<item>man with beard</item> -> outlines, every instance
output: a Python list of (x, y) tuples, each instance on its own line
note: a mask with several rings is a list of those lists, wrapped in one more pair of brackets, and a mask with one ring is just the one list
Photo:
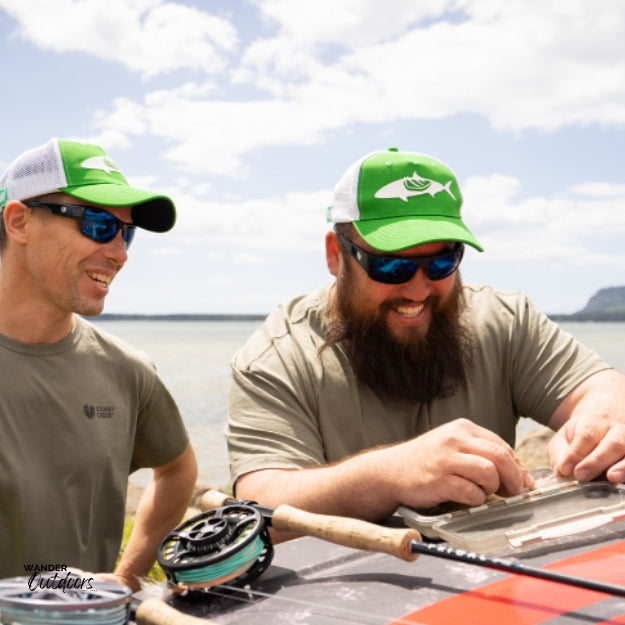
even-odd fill
[(611, 482), (625, 481), (625, 378), (533, 307), (527, 296), (479, 285), (463, 285), (458, 268), (467, 244), (481, 252), (482, 247), (460, 218), (461, 196), (455, 174), (441, 162), (423, 154), (405, 153), (392, 149), (362, 157), (347, 170), (337, 185), (328, 217), (335, 227), (326, 236), (326, 261), (335, 281), (313, 293), (298, 297), (276, 308), (233, 359), (227, 437), (235, 496), (271, 506), (286, 503), (315, 512), (381, 520), (402, 504), (424, 509), (448, 501), (480, 506), (489, 494), (516, 495), (532, 485), (534, 479), (514, 454), (515, 429), (519, 416), (528, 416), (557, 430), (548, 450), (555, 472), (587, 481), (604, 471)]
[[(469, 359), (467, 333), (459, 318), (459, 312), (463, 299), (463, 291), (460, 276), (450, 282), (451, 289), (444, 300), (436, 293), (429, 294), (423, 304), (432, 311), (431, 319), (427, 327), (422, 323), (403, 325), (398, 329), (392, 330), (387, 321), (390, 314), (412, 304), (411, 300), (402, 297), (383, 301), (371, 311), (363, 310), (362, 299), (356, 287), (355, 267), (347, 261), (344, 266), (344, 275), (339, 278), (340, 287), (335, 291), (336, 313), (328, 327), (325, 348), (343, 342), (356, 378), (393, 401), (406, 402), (431, 401), (453, 393), (454, 384), (465, 380), (466, 367)], [(335, 226), (337, 239), (347, 252), (355, 257), (361, 253), (353, 241), (359, 236), (352, 225), (342, 223)], [(449, 257), (459, 262), (463, 247), (458, 247)]]

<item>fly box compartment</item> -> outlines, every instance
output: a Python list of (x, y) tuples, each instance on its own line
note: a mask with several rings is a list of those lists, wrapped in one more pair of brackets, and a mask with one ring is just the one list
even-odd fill
[(397, 509), (406, 524), (417, 529), (426, 537), (443, 540), (455, 547), (478, 553), (508, 552), (521, 555), (573, 544), (582, 544), (620, 533), (625, 534), (625, 486), (604, 481), (598, 482), (558, 481), (514, 497), (495, 499), (479, 507), (448, 510), (443, 506), (427, 511), (420, 511), (404, 506)]

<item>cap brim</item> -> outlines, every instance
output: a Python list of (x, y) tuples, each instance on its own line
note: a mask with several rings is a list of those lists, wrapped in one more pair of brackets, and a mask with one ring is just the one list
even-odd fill
[(133, 223), (141, 228), (156, 232), (166, 232), (174, 226), (176, 219), (176, 211), (175, 206), (171, 199), (166, 196), (120, 184), (95, 184), (78, 187), (72, 187), (61, 191), (78, 199), (102, 206), (115, 207), (128, 206), (132, 207), (132, 213)]
[(360, 221), (354, 221), (353, 224), (360, 235), (371, 247), (384, 252), (393, 252), (429, 243), (440, 241), (459, 241), (467, 244), (482, 252), (483, 248), (461, 220), (448, 217), (426, 216), (407, 216), (400, 218)]

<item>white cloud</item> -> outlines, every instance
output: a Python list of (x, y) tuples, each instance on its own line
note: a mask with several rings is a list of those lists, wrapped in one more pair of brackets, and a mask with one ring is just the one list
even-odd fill
[(255, 3), (263, 19), (276, 25), (277, 33), (274, 37), (256, 40), (246, 49), (243, 59), (241, 72), (236, 75), (236, 81), (255, 76), (260, 86), (278, 94), (284, 77), (294, 80), (311, 76), (319, 66), (323, 67), (322, 59), (328, 50), (344, 52), (366, 48), (381, 42), (395, 40), (421, 20), (434, 17), (453, 7), (455, 3), (448, 0), (433, 0), (417, 2), (410, 0), (395, 0), (380, 10), (379, 0), (321, 0), (293, 2), (288, 0), (260, 0)]
[(376, 42), (393, 40), (419, 21), (441, 15), (446, 11), (455, 9), (457, 2), (448, 0), (423, 0), (418, 3), (413, 0), (395, 0), (389, 3), (381, 11), (379, 0), (311, 0), (295, 3), (290, 0), (259, 0), (255, 3), (264, 18), (276, 22), (279, 27), (279, 37), (290, 38), (306, 46), (316, 47), (322, 44), (334, 44), (353, 49)]
[(601, 242), (625, 238), (625, 185), (575, 185), (551, 197), (535, 197), (518, 198), (522, 189), (522, 182), (508, 176), (494, 175), (487, 177), (469, 178), (463, 185), (463, 220), (489, 252), (484, 262), (500, 259), (521, 262), (547, 261), (552, 263), (579, 264), (591, 263), (625, 267), (625, 255), (611, 245), (600, 252), (595, 251)]
[(104, 59), (118, 62), (147, 79), (159, 74), (169, 73), (182, 69), (196, 70), (205, 73), (217, 73), (223, 71), (227, 64), (226, 54), (234, 50), (238, 41), (234, 27), (226, 20), (195, 8), (176, 3), (157, 0), (36, 0), (1, 0), (0, 6), (19, 22), (18, 32), (21, 37), (44, 49), (60, 52), (83, 52)]
[[(199, 175), (244, 176), (243, 156), (260, 147), (318, 144), (333, 132), (356, 123), (445, 117), (468, 112), (480, 115), (498, 129), (516, 133), (532, 127), (549, 131), (569, 125), (603, 124), (625, 126), (625, 58), (625, 8), (616, 0), (601, 0), (590, 10), (577, 2), (463, 2), (464, 19), (435, 21), (418, 26), (419, 18), (457, 7), (457, 3), (432, 2), (427, 10), (404, 3), (391, 3), (379, 19), (396, 24), (393, 38), (381, 23), (378, 33), (372, 27), (381, 12), (366, 3), (356, 12), (350, 0), (334, 3), (310, 17), (312, 5), (270, 0), (258, 4), (262, 13), (281, 23), (275, 38), (253, 41), (246, 50), (239, 70), (233, 68), (232, 77), (267, 92), (269, 97), (241, 100), (220, 99), (217, 87), (211, 83), (191, 83), (147, 94), (143, 103), (116, 99), (109, 113), (99, 112), (96, 122), (103, 130), (112, 127), (126, 133), (159, 135), (171, 145), (164, 155), (181, 168)], [(349, 49), (340, 57), (326, 60), (323, 47), (330, 42)], [(320, 27), (323, 20), (329, 24), (328, 30)], [(350, 38), (343, 34), (355, 28)]]
[(218, 74), (229, 66), (228, 79), (256, 89), (254, 97), (225, 96), (223, 86), (211, 81), (173, 83), (170, 87), (146, 93), (142, 101), (119, 97), (95, 114), (93, 123), (110, 146), (122, 146), (144, 135), (159, 136), (168, 146), (163, 156), (190, 175), (245, 176), (244, 156), (261, 147), (320, 144), (332, 133), (360, 122), (381, 123), (400, 120), (441, 118), (469, 112), (487, 119), (494, 128), (515, 133), (531, 128), (549, 131), (572, 125), (625, 125), (625, 8), (620, 0), (598, 0), (591, 5), (580, 0), (508, 0), (504, 3), (485, 0), (434, 0), (417, 3), (405, 0), (388, 3), (382, 12), (376, 0), (313, 0), (294, 3), (287, 0), (259, 0), (255, 3), (261, 16), (275, 26), (273, 36), (249, 41), (239, 63), (235, 27), (229, 22), (197, 8), (158, 0), (84, 0), (34, 1), (0, 0), (0, 5), (19, 21), (20, 35), (50, 50), (79, 50), (122, 63), (146, 77), (183, 68)]
[(570, 193), (581, 196), (600, 198), (609, 198), (613, 197), (617, 199), (622, 199), (625, 195), (625, 185), (612, 184), (600, 182), (588, 182), (572, 186), (569, 190)]
[[(318, 73), (298, 88), (296, 97), (306, 101), (310, 92), (326, 94), (329, 106), (339, 114), (347, 110), (347, 93), (351, 98), (351, 107), (363, 121), (383, 121), (390, 118), (434, 118), (465, 112), (474, 112), (488, 119), (494, 127), (509, 131), (518, 131), (528, 128), (550, 130), (573, 124), (608, 123), (621, 125), (625, 123), (625, 84), (617, 77), (625, 74), (625, 40), (621, 35), (625, 26), (625, 8), (613, 0), (606, 0), (580, 13), (578, 3), (534, 2), (514, 2), (498, 3), (499, 10), (486, 16), (481, 13), (459, 23), (442, 21), (420, 28), (414, 28), (392, 41), (361, 47), (329, 67), (319, 66)], [(602, 42), (590, 54), (588, 39)], [(481, 4), (467, 2), (467, 9)]]
[(234, 255), (233, 262), (238, 264), (247, 265), (264, 265), (273, 262), (265, 256), (267, 255), (253, 254), (245, 252), (241, 252)]
[[(495, 174), (485, 177), (472, 177), (461, 183), (464, 197), (463, 216), (465, 222), (489, 253), (477, 256), (477, 263), (507, 262), (527, 263), (546, 262), (559, 265), (591, 263), (625, 267), (625, 252), (621, 254), (610, 241), (625, 239), (625, 185), (591, 184), (573, 186), (551, 196), (534, 195), (527, 197), (523, 181), (509, 176)], [(262, 198), (207, 201), (187, 190), (168, 189), (169, 194), (176, 198), (179, 216), (176, 227), (169, 237), (169, 243), (185, 249), (210, 241), (212, 258), (220, 258), (227, 249), (236, 263), (255, 264), (273, 262), (283, 252), (318, 254), (322, 259), (325, 233), (332, 227), (325, 220), (325, 210), (331, 200), (331, 189), (313, 192), (289, 193)]]
[(309, 193), (294, 193), (257, 199), (221, 201), (206, 201), (187, 192), (174, 190), (170, 195), (176, 198), (178, 209), (178, 220), (171, 237), (181, 242), (184, 246), (201, 245), (202, 241), (210, 240), (211, 246), (229, 249), (244, 249), (249, 256), (245, 258), (247, 263), (259, 254), (267, 261), (267, 255), (286, 250), (301, 252), (312, 251), (322, 253), (324, 235), (330, 227), (325, 220), (326, 209), (331, 196), (329, 190)]
[(150, 254), (154, 256), (176, 256), (182, 253), (180, 249), (170, 246), (163, 246), (150, 250)]

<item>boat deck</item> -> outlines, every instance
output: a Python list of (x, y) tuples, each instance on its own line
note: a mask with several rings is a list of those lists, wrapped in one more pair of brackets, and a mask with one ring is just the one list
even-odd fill
[[(485, 623), (571, 625), (575, 623), (604, 623), (625, 625), (625, 598), (521, 575), (513, 575), (480, 566), (423, 555), (413, 562), (407, 562), (388, 555), (344, 548), (315, 538), (304, 537), (276, 545), (272, 565), (246, 590), (221, 585), (185, 596), (168, 597), (167, 602), (181, 612), (225, 625), (336, 625), (350, 623), (366, 625), (443, 624), (481, 625)], [(524, 564), (545, 567), (567, 574), (620, 585), (625, 583), (625, 540), (612, 540), (522, 559)]]

